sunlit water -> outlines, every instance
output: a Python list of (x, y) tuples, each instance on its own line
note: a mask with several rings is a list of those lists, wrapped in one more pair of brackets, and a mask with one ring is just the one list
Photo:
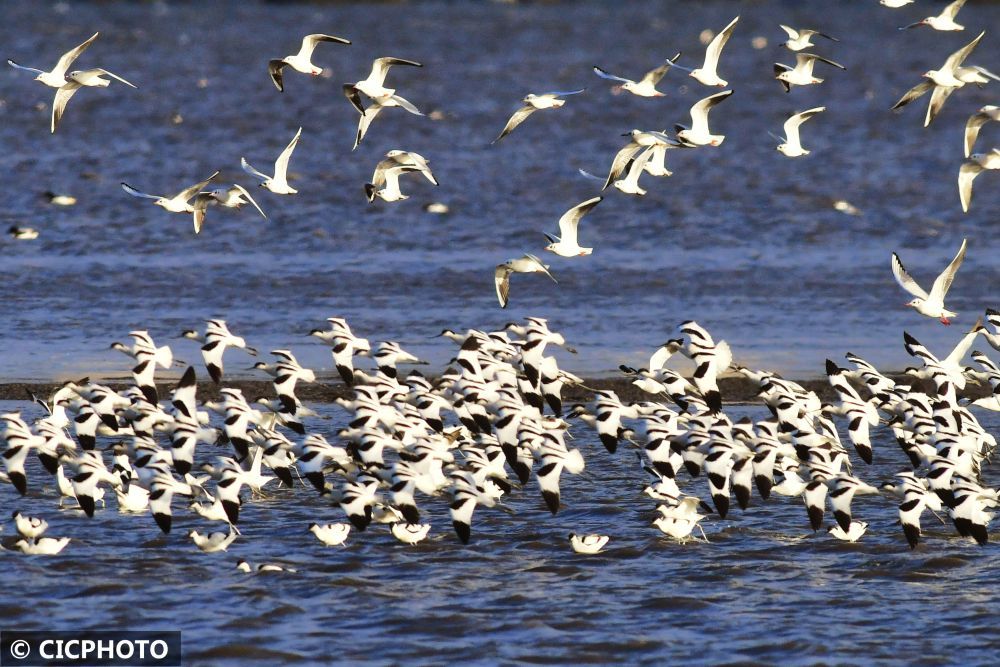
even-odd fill
[[(890, 369), (906, 365), (900, 334), (906, 328), (936, 351), (946, 351), (983, 308), (998, 305), (995, 224), (1000, 190), (991, 173), (977, 180), (972, 212), (961, 214), (955, 183), (966, 116), (995, 98), (996, 88), (958, 90), (930, 129), (922, 129), (923, 102), (893, 116), (886, 109), (927, 70), (1000, 18), (996, 4), (970, 3), (960, 15), (966, 32), (896, 31), (929, 9), (885, 10), (872, 2), (830, 3), (581, 3), (528, 6), (431, 2), (408, 5), (71, 3), (67, 14), (30, 2), (4, 2), (0, 34), (6, 57), (44, 67), (96, 30), (103, 32), (79, 65), (106, 67), (140, 86), (83, 91), (71, 102), (58, 134), (48, 135), (50, 91), (14, 69), (0, 72), (0, 167), (4, 174), (3, 223), (37, 227), (37, 242), (2, 241), (4, 318), (0, 378), (43, 379), (122, 373), (127, 365), (107, 344), (143, 327), (161, 341), (217, 315), (259, 348), (290, 347), (308, 367), (330, 369), (329, 353), (303, 335), (331, 315), (346, 316), (359, 334), (399, 341), (439, 369), (454, 351), (449, 342), (429, 338), (444, 328), (493, 327), (529, 314), (547, 317), (581, 353), (564, 364), (577, 374), (606, 375), (622, 362), (638, 364), (679, 321), (693, 317), (732, 344), (738, 362), (800, 377), (820, 374), (823, 360), (853, 350)], [(776, 499), (704, 524), (711, 543), (673, 544), (650, 526), (655, 504), (639, 493), (646, 480), (630, 451), (610, 456), (581, 424), (575, 431), (589, 466), (584, 477), (563, 476), (565, 508), (552, 518), (532, 482), (505, 501), (512, 511), (478, 510), (471, 545), (463, 548), (451, 532), (444, 500), (422, 502), (433, 528), (428, 542), (402, 546), (381, 525), (351, 537), (346, 548), (324, 548), (306, 531), (309, 521), (343, 521), (342, 514), (301, 485), (246, 504), (240, 537), (227, 554), (201, 555), (183, 535), (201, 523), (179, 509), (174, 533), (164, 539), (148, 516), (119, 516), (113, 501), (92, 519), (56, 509), (52, 481), (34, 469), (28, 499), (0, 486), (0, 506), (47, 517), (52, 535), (74, 537), (62, 556), (46, 559), (2, 553), (3, 627), (181, 629), (191, 663), (369, 662), (378, 664), (648, 662), (989, 664), (996, 652), (995, 546), (977, 547), (925, 517), (926, 543), (910, 553), (888, 499), (860, 497), (854, 513), (872, 526), (859, 544), (846, 545), (810, 531), (801, 502)], [(727, 138), (720, 149), (671, 153), (672, 179), (643, 178), (644, 199), (610, 192), (580, 227), (591, 257), (551, 262), (558, 286), (539, 276), (515, 276), (509, 312), (496, 307), (492, 266), (524, 251), (538, 252), (562, 211), (596, 193), (579, 168), (602, 174), (630, 128), (669, 129), (707, 90), (676, 71), (666, 76), (663, 100), (612, 95), (590, 66), (635, 77), (680, 49), (691, 66), (703, 52), (696, 35), (704, 28), (719, 29), (738, 13), (742, 17), (720, 67), (736, 93), (711, 115)], [(292, 160), (294, 198), (253, 190), (269, 217), (211, 209), (202, 235), (193, 236), (190, 221), (123, 194), (119, 181), (168, 193), (222, 168), (221, 182), (252, 183), (238, 168), (241, 155), (265, 170), (301, 124), (304, 134)], [(425, 68), (392, 70), (390, 80), (404, 96), (442, 121), (386, 111), (356, 152), (350, 152), (357, 116), (340, 92), (340, 82), (364, 78), (372, 58), (385, 55), (416, 59)], [(792, 59), (777, 47), (779, 22), (820, 27), (843, 41), (815, 48), (849, 69), (825, 72), (825, 84), (786, 95), (771, 77), (772, 62)], [(887, 264), (894, 249), (924, 285), (947, 263), (965, 236), (969, 255), (948, 298), (960, 325), (949, 329), (907, 310)], [(390, 148), (416, 150), (429, 158), (442, 186), (404, 180), (407, 202), (366, 204), (361, 186)], [(313, 30), (345, 35), (354, 46), (320, 45), (315, 60), (333, 73), (319, 80), (288, 72), (283, 95), (268, 81), (265, 60), (296, 50), (300, 35)], [(526, 92), (589, 88), (556, 112), (539, 112), (498, 145), (488, 146)], [(829, 108), (802, 129), (810, 157), (792, 161), (777, 155), (771, 137), (789, 113), (818, 105)], [(869, 482), (884, 481), (907, 462), (881, 430)], [(613, 539), (604, 556), (575, 556), (565, 540), (570, 531), (608, 533)], [(246, 576), (232, 567), (241, 558), (291, 563), (295, 575)], [(996, 69), (1000, 48), (989, 34), (969, 61)], [(40, 194), (47, 189), (76, 195), (77, 207), (53, 208)], [(344, 414), (327, 407), (333, 419), (308, 425), (332, 436)], [(441, 217), (422, 210), (431, 201), (447, 202), (452, 212)], [(985, 126), (979, 143), (996, 145), (998, 127)], [(196, 348), (180, 341), (176, 355), (196, 361)], [(839, 198), (860, 209), (854, 217), (834, 209)], [(227, 358), (227, 372), (246, 373), (240, 361)], [(703, 479), (684, 488), (707, 498)], [(771, 41), (763, 50), (750, 47), (756, 35)]]

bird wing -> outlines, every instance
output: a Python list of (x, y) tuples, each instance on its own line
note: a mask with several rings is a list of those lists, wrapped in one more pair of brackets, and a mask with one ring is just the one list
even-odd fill
[(799, 127), (802, 123), (808, 120), (815, 115), (824, 111), (826, 107), (815, 107), (795, 114), (786, 120), (783, 126), (787, 142), (800, 146)]
[(937, 277), (932, 286), (930, 294), (932, 299), (937, 298), (943, 301), (954, 279), (955, 275), (960, 267), (964, 259), (967, 247), (967, 240), (963, 238), (963, 242), (957, 254), (942, 273)]
[(345, 96), (359, 113), (364, 114), (365, 108), (363, 105), (358, 91), (354, 84), (345, 84), (341, 87)]
[(54, 133), (64, 113), (66, 105), (72, 96), (80, 89), (81, 85), (75, 82), (67, 82), (66, 84), (57, 89), (52, 107), (51, 120), (51, 133)]
[(301, 134), (302, 128), (300, 127), (294, 137), (278, 157), (275, 163), (275, 179), (282, 181), (287, 181), (287, 169), (291, 155), (295, 148)]
[(136, 86), (123, 78), (107, 70), (101, 68), (97, 68), (91, 71), (103, 74), (107, 76), (111, 77), (131, 87), (136, 88)]
[(541, 95), (541, 97), (548, 96), (557, 97), (555, 98), (579, 94), (585, 92), (587, 88), (570, 91), (564, 91), (548, 92)]
[(951, 3), (941, 12), (940, 17), (947, 18), (954, 20), (957, 14), (964, 5), (967, 0), (956, 0)]
[(929, 296), (916, 282), (908, 273), (896, 253), (892, 253), (891, 266), (894, 277), (899, 285), (906, 291), (915, 297), (927, 300)]
[(708, 133), (708, 112), (715, 106), (730, 96), (734, 92), (731, 90), (727, 90), (702, 99), (692, 106), (690, 111), (692, 120), (692, 131), (696, 133)]
[(925, 118), (924, 126), (927, 127), (939, 113), (947, 99), (956, 88), (939, 86), (934, 85), (933, 89)]
[(981, 165), (973, 161), (965, 161), (960, 168), (958, 178), (958, 185), (961, 203), (963, 212), (967, 212), (971, 201), (973, 180), (977, 177), (982, 170)]
[(896, 110), (906, 105), (924, 95), (934, 86), (933, 82), (927, 81), (922, 81), (909, 90), (892, 106), (890, 110)]
[(268, 71), (273, 83), (280, 92), (283, 92), (283, 68), (287, 65), (283, 59), (271, 59), (268, 63)]
[(195, 234), (199, 234), (204, 222), (207, 209), (207, 201), (206, 205), (198, 206), (194, 206), (193, 219), (193, 223)]
[(156, 200), (161, 198), (160, 196), (144, 193), (136, 189), (125, 182), (121, 182), (121, 186), (125, 192), (135, 197), (143, 198), (152, 199)]
[(376, 59), (373, 63), (372, 69), (367, 80), (378, 85), (382, 85), (390, 67), (394, 65), (405, 65), (417, 67), (422, 67), (422, 64), (417, 62), (393, 57), (384, 57)]
[(609, 173), (602, 188), (603, 191), (611, 184), (621, 176), (633, 156), (640, 146), (632, 139), (626, 146), (620, 149), (613, 160)]
[(99, 33), (95, 33), (91, 37), (81, 44), (61, 56), (51, 73), (57, 76), (64, 76), (70, 66), (90, 45), (94, 40), (98, 37)]
[(799, 37), (799, 32), (791, 27), (782, 24), (778, 26), (787, 34), (789, 38), (793, 40)]
[(984, 31), (969, 43), (949, 56), (942, 67), (943, 70), (952, 71), (961, 65), (968, 56), (975, 48), (985, 33)]
[(384, 107), (377, 104), (373, 104), (364, 111), (359, 120), (355, 143), (353, 149), (356, 149), (367, 132), (371, 123)]
[(216, 171), (206, 179), (200, 182), (186, 188), (179, 193), (176, 198), (180, 198), (182, 201), (186, 202), (198, 193), (202, 191), (208, 183), (212, 181), (220, 172)]
[(265, 219), (267, 218), (266, 214), (262, 210), (246, 189), (242, 186), (238, 184), (233, 184), (233, 188), (239, 191), (241, 195), (247, 199), (249, 203), (251, 203)]
[(603, 197), (595, 197), (579, 204), (570, 209), (561, 216), (558, 222), (561, 239), (571, 245), (576, 243), (577, 235), (577, 228), (580, 221), (589, 211), (602, 201)]
[(245, 173), (261, 179), (265, 181), (270, 180), (270, 176), (268, 176), (259, 171), (254, 168), (247, 162), (245, 158), (241, 158), (241, 166)]
[(654, 86), (664, 77), (666, 73), (673, 65), (676, 60), (680, 57), (681, 53), (679, 52), (672, 58), (667, 60), (663, 64), (656, 68), (647, 72), (641, 80), (640, 83), (647, 83)]
[(526, 105), (514, 112), (514, 113), (509, 119), (499, 136), (490, 143), (495, 143), (505, 137), (519, 125), (536, 110), (532, 105)]
[(496, 265), (494, 276), (495, 278), (495, 286), (496, 292), (501, 308), (506, 308), (509, 301), (510, 274), (513, 272), (507, 263)]
[(976, 141), (981, 127), (991, 119), (989, 115), (981, 112), (973, 115), (968, 119), (965, 130), (965, 141), (964, 145), (965, 155), (968, 158)]
[(595, 65), (592, 70), (599, 76), (604, 79), (618, 81), (624, 83), (634, 83), (632, 80), (612, 75), (606, 72), (606, 71)]
[(423, 116), (424, 114), (418, 110), (416, 106), (404, 98), (396, 94), (392, 94), (389, 98), (406, 111), (414, 115)]
[(44, 71), (34, 68), (26, 67), (18, 64), (12, 60), (8, 59), (7, 62), (8, 65), (17, 69), (31, 72), (37, 75), (44, 74)]
[(720, 56), (723, 48), (729, 39), (740, 17), (736, 16), (718, 35), (716, 35), (707, 47), (703, 69), (712, 72), (716, 72)]
[(303, 38), (300, 49), (297, 55), (301, 58), (311, 59), (311, 55), (319, 42), (332, 42), (344, 44), (351, 44), (350, 40), (335, 36), (323, 34), (309, 34)]
[(841, 69), (846, 70), (846, 67), (833, 61), (818, 55), (809, 53), (800, 53), (796, 55), (797, 61), (797, 68), (800, 64), (804, 67), (804, 63), (808, 62), (809, 66), (807, 71), (811, 72), (815, 61), (819, 61)]

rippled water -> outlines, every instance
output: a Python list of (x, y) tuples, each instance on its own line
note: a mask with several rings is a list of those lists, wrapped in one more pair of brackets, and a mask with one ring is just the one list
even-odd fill
[[(562, 475), (563, 509), (554, 517), (546, 509), (534, 480), (504, 501), (511, 512), (480, 508), (475, 513), (471, 545), (463, 547), (452, 531), (444, 499), (418, 501), (433, 530), (427, 541), (412, 547), (398, 543), (383, 524), (350, 535), (345, 547), (325, 548), (306, 530), (310, 522), (344, 521), (344, 515), (301, 484), (290, 490), (269, 487), (267, 499), (248, 501), (241, 512), (241, 537), (223, 554), (201, 554), (184, 535), (209, 526), (176, 503), (173, 533), (164, 538), (149, 515), (119, 515), (113, 502), (89, 520), (76, 510), (56, 511), (52, 481), (36, 467), (29, 476), (30, 496), (19, 500), (11, 486), (0, 486), (0, 505), (50, 520), (49, 535), (74, 538), (61, 555), (47, 558), (0, 553), (5, 599), (0, 608), (0, 626), (21, 629), (129, 628), (182, 630), (186, 663), (369, 662), (379, 664), (604, 663), (711, 664), (739, 662), (795, 664), (876, 662), (902, 664), (988, 664), (1000, 646), (993, 629), (1000, 607), (992, 564), (998, 553), (995, 542), (981, 548), (925, 515), (923, 543), (911, 553), (896, 520), (896, 502), (881, 497), (863, 496), (854, 501), (854, 519), (870, 522), (869, 532), (856, 544), (843, 544), (821, 532), (813, 535), (801, 500), (776, 497), (764, 503), (755, 495), (749, 510), (703, 521), (709, 543), (676, 544), (651, 527), (656, 503), (640, 493), (648, 479), (628, 449), (610, 456), (585, 425), (573, 429), (588, 464), (583, 476)], [(906, 459), (885, 431), (878, 430), (875, 465), (855, 472), (878, 484), (906, 466)], [(574, 555), (566, 539), (568, 532), (598, 532), (612, 536), (606, 552), (597, 556)], [(247, 575), (234, 569), (237, 560), (290, 564), (298, 573)], [(343, 413), (322, 408), (332, 421), (313, 421), (309, 428), (332, 436)], [(709, 498), (705, 479), (681, 483), (683, 490)], [(763, 409), (735, 407), (728, 414), (764, 417)], [(223, 450), (202, 445), (198, 454), (206, 460)], [(983, 425), (996, 433), (1000, 420), (988, 416)], [(16, 405), (0, 401), (4, 412)]]
[[(4, 241), (0, 280), (4, 287), (5, 318), (0, 377), (50, 380), (112, 368), (106, 345), (137, 326), (162, 339), (218, 315), (260, 348), (291, 346), (305, 364), (329, 369), (326, 349), (298, 337), (334, 314), (344, 316), (363, 334), (400, 341), (431, 361), (443, 363), (449, 350), (430, 337), (445, 327), (490, 327), (527, 314), (546, 316), (582, 349), (577, 370), (593, 375), (611, 372), (624, 359), (636, 364), (678, 321), (694, 318), (733, 344), (739, 361), (801, 377), (820, 374), (823, 357), (851, 349), (893, 369), (907, 364), (900, 333), (906, 327), (934, 350), (949, 348), (958, 333), (913, 314), (887, 268), (894, 248), (921, 282), (930, 282), (968, 235), (971, 250), (949, 298), (963, 325), (997, 301), (996, 235), (989, 232), (1000, 210), (1000, 187), (991, 173), (979, 177), (971, 214), (961, 214), (955, 185), (965, 118), (981, 105), (996, 102), (996, 88), (966, 88), (953, 95), (932, 128), (923, 129), (920, 103), (895, 116), (886, 110), (900, 94), (981, 29), (1000, 24), (1000, 6), (972, 2), (960, 13), (966, 32), (896, 31), (897, 26), (920, 18), (927, 7), (890, 11), (870, 2), (802, 2), (574, 3), (521, 6), (486, 3), (340, 4), (248, 3), (71, 3), (66, 12), (31, 2), (5, 2), (0, 44), (21, 63), (43, 65), (99, 28), (103, 32), (79, 65), (103, 65), (140, 86), (84, 91), (72, 100), (58, 134), (48, 135), (49, 90), (12, 68), (0, 71), (0, 135), (4, 222), (36, 226), (42, 234), (36, 242)], [(561, 212), (596, 193), (577, 168), (603, 173), (630, 128), (656, 129), (687, 121), (688, 106), (710, 91), (677, 71), (666, 76), (661, 100), (612, 95), (590, 66), (636, 76), (679, 49), (688, 65), (700, 58), (699, 31), (721, 27), (737, 13), (742, 16), (720, 68), (736, 93), (711, 115), (727, 139), (721, 148), (671, 153), (672, 179), (643, 178), (650, 194), (640, 199), (613, 191), (585, 220), (580, 233), (597, 250), (587, 259), (550, 258), (558, 286), (539, 276), (515, 276), (509, 313), (498, 310), (492, 284), (493, 265), (525, 251), (539, 252)], [(150, 191), (171, 191), (221, 169), (221, 181), (251, 182), (238, 168), (241, 155), (263, 168), (301, 126), (305, 129), (290, 166), (299, 196), (281, 197), (254, 190), (270, 218), (212, 209), (204, 233), (195, 237), (189, 220), (123, 194), (121, 180)], [(381, 116), (358, 151), (350, 152), (357, 116), (340, 92), (340, 82), (363, 78), (373, 57), (388, 55), (417, 59), (426, 67), (392, 70), (389, 81), (425, 111), (444, 115), (439, 121), (389, 111)], [(824, 72), (826, 83), (785, 94), (770, 72), (773, 60), (789, 61), (777, 22), (820, 26), (843, 41), (816, 48), (849, 68)], [(418, 151), (429, 158), (442, 186), (409, 179), (407, 202), (367, 205), (361, 188), (381, 155), (391, 147)], [(306, 30), (346, 35), (353, 46), (321, 45), (315, 55), (329, 79), (289, 74), (284, 95), (270, 86), (264, 61), (293, 50)], [(589, 87), (559, 111), (538, 113), (497, 146), (488, 146), (524, 93)], [(780, 157), (766, 131), (779, 132), (788, 113), (821, 104), (829, 108), (802, 130), (811, 155), (798, 161)], [(969, 61), (997, 68), (1000, 46), (988, 35)], [(61, 210), (41, 197), (44, 190), (75, 194), (80, 204)], [(838, 212), (831, 204), (842, 197), (862, 211), (857, 217)], [(422, 210), (431, 201), (446, 202), (452, 213), (441, 217)], [(996, 145), (1000, 129), (984, 126), (980, 145)], [(751, 48), (758, 35), (770, 40), (766, 49)]]

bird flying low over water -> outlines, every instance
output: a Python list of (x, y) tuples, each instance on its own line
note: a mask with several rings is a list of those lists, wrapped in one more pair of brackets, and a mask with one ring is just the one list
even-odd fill
[(409, 198), (401, 192), (399, 186), (399, 178), (402, 174), (410, 172), (421, 172), (426, 179), (436, 186), (438, 182), (429, 168), (428, 161), (421, 154), (400, 150), (392, 150), (387, 153), (385, 158), (377, 164), (370, 183), (364, 185), (369, 202), (373, 201), (376, 196), (388, 202), (393, 202)]
[(560, 237), (544, 234), (551, 243), (544, 249), (563, 257), (585, 256), (592, 253), (593, 248), (578, 246), (578, 225), (581, 219), (601, 201), (604, 197), (594, 197), (575, 206), (562, 215), (558, 221), (560, 232)]
[(575, 91), (543, 93), (538, 95), (529, 94), (522, 99), (523, 106), (513, 113), (500, 134), (492, 143), (496, 143), (508, 135), (533, 113), (538, 110), (560, 108), (565, 104), (565, 100), (559, 98), (582, 93), (587, 89), (580, 89)]
[(317, 45), (322, 42), (329, 42), (350, 45), (350, 40), (335, 36), (317, 33), (307, 35), (303, 38), (300, 49), (297, 53), (278, 59), (273, 59), (268, 62), (268, 68), (271, 79), (278, 90), (283, 93), (283, 69), (287, 66), (301, 73), (319, 76), (324, 70), (311, 63), (311, 57)]
[(691, 128), (678, 124), (674, 125), (677, 132), (677, 139), (683, 144), (691, 146), (702, 146), (706, 145), (717, 146), (721, 145), (726, 135), (713, 135), (709, 129), (708, 122), (708, 115), (712, 108), (728, 98), (734, 91), (726, 90), (700, 100), (691, 107), (690, 111), (692, 122)]
[(208, 206), (217, 205), (226, 208), (234, 208), (239, 209), (243, 204), (250, 203), (266, 220), (267, 216), (245, 188), (238, 184), (234, 184), (229, 188), (220, 188), (209, 191), (198, 193), (193, 202), (195, 221), (194, 220), (196, 234), (200, 232)]
[(7, 63), (12, 67), (22, 70), (31, 72), (36, 74), (35, 80), (54, 88), (62, 88), (66, 83), (66, 75), (70, 66), (94, 41), (100, 33), (95, 32), (89, 39), (61, 56), (53, 69), (47, 72), (33, 68), (21, 66), (8, 58)]
[(732, 34), (736, 24), (741, 17), (737, 16), (720, 32), (712, 39), (706, 49), (705, 59), (702, 67), (690, 71), (690, 76), (704, 85), (723, 88), (728, 86), (728, 82), (720, 77), (717, 72), (718, 65), (722, 50)]
[(896, 253), (892, 253), (892, 272), (899, 285), (914, 297), (906, 306), (914, 308), (917, 312), (928, 317), (939, 319), (944, 325), (950, 325), (950, 318), (955, 318), (957, 314), (944, 308), (944, 300), (958, 270), (964, 259), (967, 246), (967, 240), (963, 238), (963, 242), (957, 254), (942, 273), (935, 280), (929, 294), (908, 274)]
[(382, 57), (373, 61), (371, 72), (366, 79), (350, 84), (343, 84), (343, 90), (344, 94), (359, 113), (364, 114), (365, 108), (360, 97), (363, 95), (382, 107), (399, 106), (416, 115), (423, 115), (414, 105), (407, 100), (395, 94), (395, 89), (385, 87), (384, 82), (390, 68), (395, 65), (403, 65), (415, 67), (424, 67), (421, 63), (404, 59), (392, 57)]
[(841, 69), (846, 70), (843, 65), (814, 54), (800, 52), (796, 54), (796, 65), (793, 67), (776, 62), (773, 67), (776, 79), (781, 83), (787, 93), (794, 86), (816, 85), (825, 81), (813, 75), (813, 70), (816, 62), (819, 61)]
[(297, 194), (297, 190), (290, 187), (287, 181), (287, 171), (291, 155), (297, 145), (302, 131), (301, 126), (294, 137), (280, 154), (275, 162), (273, 176), (269, 176), (257, 170), (248, 163), (245, 158), (241, 158), (241, 166), (246, 173), (262, 180), (258, 187), (263, 187), (276, 194)]
[(980, 173), (986, 170), (1000, 170), (1000, 148), (995, 148), (991, 151), (986, 153), (977, 153), (970, 155), (970, 159), (962, 164), (959, 171), (958, 180), (959, 193), (963, 212), (967, 212), (971, 203), (973, 182)]
[(786, 120), (783, 127), (786, 136), (776, 149), (784, 155), (788, 157), (797, 157), (806, 155), (811, 152), (803, 148), (800, 141), (799, 130), (800, 125), (814, 116), (824, 111), (827, 107), (816, 107), (795, 114)]
[(782, 44), (791, 51), (799, 51), (814, 46), (811, 41), (812, 36), (819, 36), (838, 43), (838, 39), (816, 30), (810, 29), (795, 29), (785, 25), (778, 26), (787, 34), (789, 39)]
[(543, 273), (555, 282), (559, 283), (549, 272), (549, 265), (544, 265), (537, 256), (527, 253), (520, 258), (510, 259), (503, 263), (496, 266), (494, 274), (496, 292), (501, 308), (506, 308), (509, 301), (510, 277), (512, 273), (531, 273), (538, 272)]
[(136, 88), (136, 86), (123, 78), (101, 68), (74, 71), (67, 74), (65, 84), (57, 90), (53, 103), (50, 128), (51, 133), (55, 132), (65, 111), (66, 104), (81, 87), (106, 87), (110, 85), (110, 80), (102, 77), (110, 77), (132, 88)]
[(984, 30), (972, 41), (950, 55), (940, 69), (927, 71), (922, 75), (927, 80), (919, 83), (908, 91), (892, 106), (891, 110), (899, 109), (931, 91), (931, 97), (925, 118), (924, 126), (927, 127), (935, 118), (952, 92), (968, 83), (980, 80), (985, 81), (980, 68), (962, 66), (965, 60), (976, 47), (985, 34)]
[(218, 175), (219, 171), (215, 171), (210, 177), (183, 190), (171, 197), (147, 194), (138, 190), (125, 182), (121, 183), (123, 190), (134, 197), (154, 200), (153, 204), (164, 208), (167, 212), (182, 213), (194, 213), (194, 223), (196, 234), (200, 229), (199, 215), (190, 202), (210, 182)]
[(905, 30), (922, 26), (928, 26), (938, 31), (962, 31), (965, 27), (955, 22), (955, 18), (960, 9), (964, 6), (966, 0), (955, 0), (949, 4), (937, 15), (927, 17), (919, 21), (900, 28), (900, 30)]
[(612, 75), (595, 65), (592, 70), (601, 78), (621, 82), (612, 89), (617, 93), (623, 90), (642, 97), (660, 97), (666, 94), (657, 90), (656, 86), (681, 55), (679, 51), (675, 56), (667, 60), (662, 64), (654, 69), (649, 71), (638, 81)]

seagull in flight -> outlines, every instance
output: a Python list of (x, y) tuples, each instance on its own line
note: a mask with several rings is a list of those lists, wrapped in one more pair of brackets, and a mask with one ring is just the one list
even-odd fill
[(409, 101), (395, 94), (395, 89), (385, 87), (384, 82), (390, 68), (395, 65), (403, 65), (417, 67), (423, 67), (422, 63), (393, 57), (382, 57), (373, 61), (371, 72), (366, 79), (350, 84), (343, 84), (343, 93), (358, 111), (364, 116), (365, 108), (361, 101), (361, 95), (365, 95), (373, 102), (382, 107), (398, 106), (415, 115), (424, 115)]
[(946, 6), (939, 15), (927, 17), (919, 21), (900, 28), (898, 30), (905, 30), (922, 26), (928, 26), (938, 31), (962, 31), (965, 27), (955, 22), (955, 17), (959, 11), (965, 4), (966, 0), (956, 0)]
[(287, 178), (288, 163), (301, 135), (301, 126), (294, 137), (278, 157), (275, 163), (273, 176), (269, 176), (257, 170), (248, 163), (245, 158), (241, 158), (241, 164), (244, 171), (248, 174), (262, 180), (259, 187), (263, 187), (276, 194), (296, 194), (298, 191), (288, 185)]
[(712, 108), (726, 99), (732, 94), (733, 90), (726, 90), (703, 99), (694, 104), (690, 110), (692, 124), (690, 128), (679, 124), (675, 125), (678, 140), (683, 144), (690, 146), (702, 146), (706, 145), (719, 146), (725, 140), (725, 135), (712, 135), (708, 126), (708, 115)]
[(65, 83), (56, 92), (52, 108), (50, 132), (54, 133), (64, 113), (67, 103), (81, 87), (106, 87), (110, 85), (110, 79), (102, 77), (110, 77), (132, 88), (136, 88), (136, 86), (123, 78), (104, 69), (96, 68), (94, 69), (74, 71), (67, 75)]
[(785, 137), (776, 149), (784, 155), (788, 157), (797, 157), (806, 155), (811, 152), (803, 148), (800, 142), (799, 129), (800, 125), (814, 116), (824, 111), (827, 108), (822, 106), (796, 113), (786, 120), (783, 126)]
[(800, 51), (815, 45), (810, 41), (813, 36), (818, 36), (839, 43), (838, 39), (816, 30), (810, 29), (799, 29), (797, 30), (786, 25), (778, 26), (788, 35), (789, 39), (782, 44), (791, 51)]
[(269, 60), (268, 65), (269, 74), (278, 91), (283, 92), (283, 69), (287, 66), (301, 73), (319, 76), (324, 70), (316, 66), (311, 61), (312, 55), (317, 45), (322, 42), (329, 42), (350, 45), (351, 41), (341, 37), (317, 33), (306, 35), (302, 40), (300, 50), (296, 54), (287, 56), (283, 58)]
[(500, 134), (492, 143), (496, 143), (508, 135), (533, 113), (538, 110), (560, 108), (565, 104), (565, 100), (559, 98), (582, 93), (587, 89), (580, 89), (575, 91), (543, 93), (538, 95), (529, 94), (522, 99), (523, 105), (510, 118)]
[(987, 153), (974, 153), (960, 167), (958, 179), (959, 194), (963, 212), (967, 212), (971, 203), (973, 181), (983, 170), (1000, 170), (1000, 148), (995, 148)]
[(718, 64), (722, 49), (731, 36), (736, 24), (741, 17), (737, 16), (719, 33), (713, 38), (706, 49), (705, 59), (702, 67), (692, 70), (689, 75), (704, 85), (725, 88), (729, 82), (719, 77), (717, 71)]
[(393, 202), (408, 198), (399, 189), (398, 179), (402, 174), (410, 172), (421, 172), (426, 179), (436, 186), (440, 185), (429, 168), (427, 159), (417, 153), (395, 149), (386, 153), (386, 157), (377, 164), (371, 181), (364, 186), (370, 203), (377, 196), (388, 202)]
[(900, 286), (914, 297), (906, 306), (912, 307), (920, 314), (940, 320), (942, 324), (951, 325), (950, 318), (955, 318), (957, 314), (946, 309), (944, 305), (944, 300), (958, 270), (964, 259), (967, 246), (967, 240), (963, 238), (963, 242), (957, 254), (942, 273), (935, 280), (929, 294), (909, 275), (896, 253), (892, 253), (892, 260), (891, 264), (893, 275)]
[[(924, 127), (928, 127), (940, 111), (950, 94), (967, 83), (970, 77), (976, 78), (975, 73), (979, 73), (977, 68), (962, 68), (964, 61), (976, 47), (985, 34), (984, 30), (972, 41), (950, 55), (940, 69), (927, 71), (922, 75), (927, 80), (919, 83), (904, 94), (890, 109), (894, 110), (899, 109), (930, 91), (931, 97), (925, 118)], [(974, 74), (966, 71), (973, 70)]]
[(601, 68), (595, 65), (592, 70), (603, 79), (621, 82), (612, 89), (616, 94), (623, 90), (641, 97), (662, 97), (666, 94), (657, 90), (656, 86), (681, 55), (679, 51), (675, 56), (667, 60), (661, 65), (654, 69), (647, 72), (639, 82), (610, 74)]
[(581, 219), (603, 199), (603, 197), (594, 197), (575, 206), (563, 214), (558, 221), (560, 232), (560, 237), (544, 234), (551, 243), (544, 249), (563, 257), (583, 256), (592, 254), (593, 248), (578, 246), (578, 225)]
[(844, 70), (847, 69), (843, 65), (814, 54), (800, 52), (796, 54), (796, 64), (794, 68), (780, 63), (774, 63), (773, 70), (776, 78), (783, 86), (787, 94), (793, 86), (802, 86), (822, 83), (824, 80), (813, 75), (814, 64), (819, 61)]
[(496, 266), (494, 274), (496, 292), (501, 308), (506, 308), (509, 301), (510, 277), (512, 273), (530, 273), (541, 272), (558, 284), (557, 280), (549, 272), (549, 265), (544, 265), (537, 256), (527, 253), (520, 258), (514, 258)]
[(211, 182), (220, 172), (216, 171), (206, 179), (184, 189), (172, 197), (164, 195), (153, 195), (142, 192), (125, 182), (121, 182), (121, 186), (126, 193), (138, 198), (152, 199), (154, 204), (163, 208), (168, 212), (179, 213), (194, 213), (194, 223), (196, 234), (200, 229), (199, 213), (189, 202)]
[(202, 226), (208, 206), (217, 205), (227, 208), (234, 208), (239, 209), (243, 204), (250, 203), (255, 207), (264, 219), (268, 218), (247, 190), (237, 183), (229, 188), (220, 188), (204, 192), (198, 192), (193, 201), (195, 233), (199, 233)]
[(66, 75), (70, 66), (94, 41), (100, 33), (94, 33), (89, 39), (61, 56), (53, 69), (47, 72), (42, 70), (22, 66), (11, 60), (7, 60), (8, 65), (17, 69), (31, 72), (36, 74), (35, 80), (54, 88), (62, 88), (66, 83)]

